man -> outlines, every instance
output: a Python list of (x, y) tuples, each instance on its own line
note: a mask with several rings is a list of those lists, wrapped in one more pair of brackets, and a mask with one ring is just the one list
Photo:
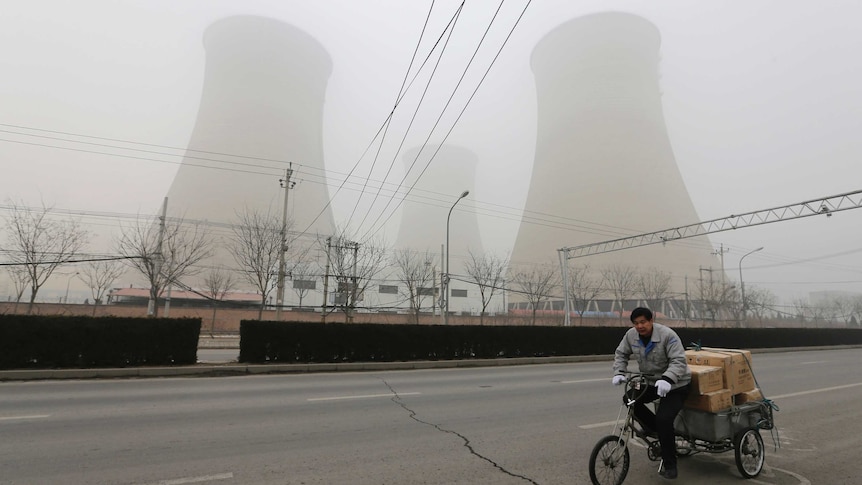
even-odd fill
[[(653, 314), (649, 309), (640, 307), (632, 311), (630, 319), (634, 327), (627, 331), (615, 352), (613, 385), (619, 385), (626, 381), (625, 373), (630, 358), (634, 353), (641, 373), (654, 375), (648, 378), (649, 386), (642, 396), (634, 405), (634, 414), (647, 433), (657, 432), (661, 446), (662, 466), (659, 472), (661, 476), (673, 480), (678, 476), (676, 450), (673, 424), (688, 394), (691, 374), (686, 361), (684, 346), (675, 331), (666, 326), (653, 322)], [(656, 414), (649, 410), (645, 404), (660, 399)]]

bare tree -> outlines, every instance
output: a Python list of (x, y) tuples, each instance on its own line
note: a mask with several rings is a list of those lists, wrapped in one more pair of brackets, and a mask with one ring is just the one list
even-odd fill
[(10, 276), (14, 289), (16, 298), (13, 310), (13, 313), (17, 313), (19, 303), (28, 285), (29, 278), (26, 269), (22, 266), (8, 266), (6, 269)]
[(638, 275), (637, 271), (634, 267), (626, 265), (612, 265), (605, 268), (601, 271), (603, 282), (603, 286), (609, 289), (615, 300), (619, 302), (620, 306), (619, 318), (622, 320), (623, 316), (625, 301), (631, 298), (637, 287)]
[(589, 265), (577, 266), (568, 269), (569, 281), (569, 288), (570, 300), (574, 310), (578, 313), (580, 322), (583, 325), (583, 315), (587, 311), (589, 304), (595, 300), (602, 291), (600, 280), (592, 275)]
[(9, 251), (11, 261), (23, 267), (27, 275), (28, 283), (31, 292), (27, 313), (31, 313), (35, 299), (39, 290), (57, 268), (75, 258), (87, 242), (89, 236), (87, 231), (81, 228), (76, 220), (59, 220), (51, 218), (51, 208), (43, 206), (39, 209), (29, 208), (10, 201), (10, 211), (6, 221), (7, 229), (7, 245), (5, 249)]
[(862, 295), (857, 295), (852, 298), (852, 304), (853, 302), (852, 311), (853, 317), (852, 315), (849, 325), (853, 325), (858, 326), (862, 325)]
[(102, 303), (102, 299), (110, 289), (113, 282), (123, 274), (126, 270), (125, 265), (117, 261), (106, 260), (104, 261), (93, 261), (82, 267), (79, 271), (79, 279), (87, 285), (91, 292), (93, 299), (93, 308), (92, 315), (95, 317), (98, 305)]
[(252, 285), (261, 298), (258, 319), (262, 320), (262, 313), (269, 295), (275, 287), (277, 282), (279, 259), (279, 252), (282, 248), (281, 232), (282, 224), (278, 216), (268, 211), (258, 211), (247, 208), (244, 212), (237, 213), (238, 223), (233, 226), (233, 236), (229, 244), (234, 259), (241, 269), (243, 278)]
[(516, 272), (511, 280), (515, 286), (527, 299), (531, 307), (531, 324), (535, 326), (536, 313), (540, 305), (551, 298), (551, 294), (559, 285), (559, 278), (558, 273), (554, 264), (541, 264), (539, 265), (532, 265)]
[[(409, 302), (414, 324), (418, 324), (420, 314), (424, 300), (429, 296), (428, 288), (434, 284), (433, 255), (428, 251), (418, 253), (405, 248), (393, 251), (392, 262), (396, 270), (396, 277), (401, 284), (398, 289)], [(432, 300), (435, 295), (431, 294)]]
[(386, 265), (387, 259), (387, 249), (385, 244), (381, 239), (367, 241), (361, 244), (355, 241), (347, 228), (338, 231), (337, 235), (325, 238), (321, 238), (319, 242), (326, 251), (328, 262), (329, 271), (327, 276), (335, 279), (335, 306), (340, 308), (344, 313), (346, 322), (352, 322), (354, 310), (359, 302), (364, 300), (364, 293), (370, 283), (383, 269)]
[(800, 297), (796, 297), (791, 300), (791, 304), (797, 317), (804, 326), (805, 321), (808, 313), (808, 302), (806, 298)]
[(503, 289), (505, 282), (505, 271), (509, 263), (508, 258), (489, 253), (478, 255), (468, 250), (468, 254), (469, 258), (465, 265), (464, 269), (470, 280), (478, 286), (481, 302), (480, 325), (483, 325), (487, 309), (495, 294)]
[(757, 318), (760, 323), (763, 323), (764, 318), (772, 311), (778, 300), (775, 294), (767, 289), (751, 285), (751, 289), (746, 289), (746, 296), (747, 304), (746, 306), (747, 312)]
[(302, 307), (304, 298), (310, 290), (315, 289), (319, 273), (319, 269), (306, 260), (295, 264), (292, 269), (290, 275), (293, 281), (293, 290), (298, 297), (298, 306)]
[(204, 279), (205, 294), (211, 302), (213, 309), (210, 330), (210, 335), (213, 335), (218, 304), (225, 299), (227, 293), (234, 289), (235, 281), (232, 273), (222, 268), (217, 268), (208, 272)]
[(664, 311), (663, 304), (668, 296), (670, 288), (671, 274), (655, 268), (648, 268), (640, 271), (637, 276), (636, 281), (637, 290), (641, 297), (645, 300), (648, 307), (655, 311)]
[[(142, 274), (150, 286), (150, 300), (155, 304), (147, 313), (154, 317), (158, 316), (158, 298), (168, 285), (181, 282), (182, 277), (197, 275), (201, 271), (196, 265), (211, 255), (213, 250), (210, 236), (205, 227), (199, 224), (188, 224), (181, 218), (170, 218), (164, 221), (164, 230), (149, 220), (139, 219), (134, 223), (121, 229), (121, 234), (116, 243), (117, 252), (125, 258), (128, 265)], [(161, 252), (159, 253), (160, 240), (161, 238)]]
[[(741, 302), (739, 296), (739, 292), (735, 288), (720, 281), (716, 281), (712, 276), (713, 270), (709, 269), (701, 269), (701, 275), (706, 270), (710, 276), (708, 280), (704, 280), (702, 277), (698, 279), (695, 285), (695, 290), (703, 311), (709, 314), (709, 318), (714, 324), (718, 318), (723, 318), (729, 311), (733, 318), (738, 321), (741, 314)], [(701, 319), (705, 316), (701, 314)]]
[(828, 312), (826, 307), (827, 306), (819, 302), (811, 302), (805, 298), (800, 297), (792, 300), (792, 305), (797, 313), (802, 322), (811, 321), (815, 326), (819, 323), (824, 321)]

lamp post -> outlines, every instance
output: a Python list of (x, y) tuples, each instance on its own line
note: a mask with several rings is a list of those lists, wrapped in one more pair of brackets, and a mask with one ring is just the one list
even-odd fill
[(69, 303), (68, 302), (69, 289), (72, 278), (80, 274), (79, 272), (76, 272), (70, 276), (67, 281), (67, 285), (66, 287), (65, 294), (63, 302), (65, 304)]
[(742, 322), (747, 321), (746, 313), (746, 309), (745, 288), (743, 279), (742, 274), (742, 263), (745, 257), (756, 252), (760, 251), (764, 249), (764, 247), (760, 247), (745, 254), (740, 258), (739, 263), (739, 273), (741, 296), (741, 313), (740, 326), (742, 326)]
[(451, 214), (454, 208), (460, 200), (469, 195), (469, 190), (464, 190), (457, 200), (453, 203), (448, 213), (446, 226), (445, 269), (445, 275), (442, 280), (444, 293), (443, 294), (445, 299), (444, 320), (444, 324), (448, 324), (450, 291), (449, 290), (450, 273), (449, 272), (449, 226)]

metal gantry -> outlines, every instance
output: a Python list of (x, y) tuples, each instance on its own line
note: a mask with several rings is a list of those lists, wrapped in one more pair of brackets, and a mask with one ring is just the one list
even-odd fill
[(570, 325), (570, 303), (568, 281), (567, 261), (571, 259), (683, 239), (743, 228), (820, 215), (830, 217), (833, 213), (862, 207), (862, 190), (845, 193), (762, 210), (749, 212), (659, 231), (594, 243), (576, 246), (564, 247), (558, 250), (563, 278), (565, 306), (565, 326)]

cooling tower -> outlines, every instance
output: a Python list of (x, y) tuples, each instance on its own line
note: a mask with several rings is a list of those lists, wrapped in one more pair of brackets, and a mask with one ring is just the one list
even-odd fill
[[(533, 213), (552, 214), (613, 227), (598, 227), (594, 230), (562, 229), (522, 221), (512, 255), (512, 264), (556, 260), (558, 248), (609, 240), (694, 223), (699, 220), (675, 161), (664, 120), (659, 86), (660, 34), (651, 23), (634, 15), (619, 13), (601, 13), (569, 21), (551, 31), (536, 45), (531, 58), (537, 93), (537, 138), (534, 164), (525, 210)], [(573, 260), (572, 264), (588, 264), (595, 269), (617, 264), (644, 268), (655, 267), (671, 274), (675, 291), (682, 291), (684, 276), (699, 277), (698, 267), (719, 267), (705, 244), (692, 245), (690, 240), (620, 251)]]
[[(317, 41), (297, 28), (271, 19), (249, 16), (236, 16), (216, 21), (205, 31), (206, 66), (198, 115), (186, 155), (169, 190), (169, 211), (189, 219), (234, 222), (236, 213), (246, 209), (269, 210), (281, 217), (284, 193), (279, 184), (289, 161), (293, 163), (294, 180), (301, 180), (290, 192), (288, 217), (294, 221), (294, 229), (331, 234), (334, 222), (328, 207), (312, 225), (313, 220), (327, 205), (329, 196), (324, 184), (303, 180), (302, 174), (310, 172), (318, 177), (323, 171), (322, 122), (326, 86), (332, 67), (329, 55)], [(246, 158), (228, 156), (223, 154), (241, 155)]]
[[(457, 203), (449, 221), (449, 265), (451, 275), (465, 275), (465, 263), (469, 257), (469, 250), (478, 255), (484, 254), (473, 200), (476, 168), (478, 164), (478, 157), (468, 149), (452, 145), (443, 145), (425, 172), (416, 184), (408, 199), (403, 202), (400, 226), (394, 248), (422, 251), (428, 250), (435, 257), (435, 261), (440, 261), (441, 247), (445, 242), (447, 217), (449, 210), (464, 190), (470, 190), (471, 194)], [(403, 160), (406, 172), (418, 157), (412, 173), (418, 171), (439, 146), (428, 145), (419, 154), (419, 147), (404, 153)], [(450, 283), (452, 289), (467, 289), (470, 285), (454, 279)], [(450, 300), (450, 311), (460, 310), (461, 297)]]

